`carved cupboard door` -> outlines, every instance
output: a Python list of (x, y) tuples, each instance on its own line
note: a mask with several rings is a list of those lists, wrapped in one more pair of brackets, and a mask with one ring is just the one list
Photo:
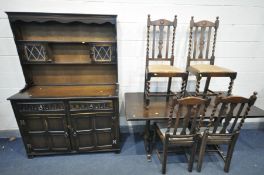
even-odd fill
[(38, 103), (19, 103), (18, 108), (20, 111), (20, 117), (18, 122), (25, 138), (24, 140), (26, 145), (27, 150), (29, 153), (40, 152), (62, 151), (68, 152), (71, 148), (65, 114), (60, 111), (64, 111), (64, 107), (63, 103), (56, 104), (54, 103), (42, 103), (36, 102)]
[(77, 151), (87, 151), (105, 149), (111, 149), (114, 143), (115, 144), (116, 144), (116, 140), (114, 139), (114, 135), (113, 130), (114, 132), (113, 124), (112, 113), (98, 113), (100, 112), (94, 113), (85, 112), (83, 113), (75, 113), (70, 115), (71, 125), (72, 129), (71, 134), (74, 146)]

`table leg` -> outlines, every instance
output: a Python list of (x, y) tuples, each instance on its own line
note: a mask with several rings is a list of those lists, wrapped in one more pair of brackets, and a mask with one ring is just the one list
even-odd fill
[(147, 160), (150, 161), (151, 161), (152, 157), (153, 145), (152, 146), (153, 135), (153, 131), (151, 129), (150, 120), (147, 120), (146, 123), (144, 133), (144, 144), (147, 157)]

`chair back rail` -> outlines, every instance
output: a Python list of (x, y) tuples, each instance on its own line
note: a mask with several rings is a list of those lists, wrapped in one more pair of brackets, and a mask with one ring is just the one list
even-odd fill
[[(146, 63), (147, 67), (149, 65), (149, 61), (169, 61), (171, 66), (172, 64), (173, 66), (174, 58), (174, 51), (175, 35), (177, 24), (177, 16), (175, 16), (173, 21), (165, 20), (167, 19), (162, 19), (151, 21), (150, 16), (151, 15), (148, 15), (147, 26), (147, 48), (146, 59)], [(150, 46), (151, 40), (151, 36), (150, 35), (152, 32), (152, 46)], [(171, 48), (171, 55), (169, 55), (169, 51)], [(171, 36), (171, 29), (172, 31), (172, 39)], [(171, 44), (170, 46), (170, 42), (171, 40)], [(156, 50), (157, 48), (157, 52), (156, 54)], [(151, 49), (151, 53), (149, 53), (150, 51)]]
[[(211, 66), (212, 65), (214, 64), (215, 56), (214, 57), (216, 40), (218, 25), (219, 27), (219, 17), (216, 17), (216, 21), (214, 22), (209, 21), (205, 20), (194, 22), (194, 17), (192, 16), (190, 23), (189, 44), (188, 54), (187, 61), (187, 67), (190, 66), (191, 61), (205, 61), (210, 62)], [(214, 37), (213, 38), (213, 39), (210, 38)]]
[[(232, 96), (224, 97), (220, 95), (216, 97), (214, 106), (207, 129), (210, 135), (211, 134), (233, 134), (236, 132), (240, 131), (241, 128), (250, 110), (251, 106), (253, 106), (257, 98), (256, 95), (258, 94), (254, 91), (253, 95), (248, 98), (237, 96)], [(228, 130), (228, 133), (225, 132)]]

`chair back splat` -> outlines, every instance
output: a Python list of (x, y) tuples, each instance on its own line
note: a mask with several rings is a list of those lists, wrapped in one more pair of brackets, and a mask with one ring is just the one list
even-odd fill
[[(177, 16), (175, 15), (174, 19), (175, 20), (171, 21), (165, 19), (161, 19), (153, 21), (151, 21), (150, 16), (151, 15), (148, 15), (147, 24), (147, 48), (146, 59), (146, 63), (147, 67), (149, 65), (149, 61), (170, 61), (170, 65), (173, 65), (174, 61), (174, 49), (175, 37), (177, 22)], [(155, 52), (156, 48), (158, 52), (156, 54)], [(150, 34), (151, 32), (152, 36), (151, 38)], [(171, 51), (171, 54), (169, 54), (169, 51)], [(171, 36), (171, 32), (172, 30), (172, 34)], [(170, 42), (171, 40), (171, 44), (170, 46)], [(151, 54), (150, 52), (151, 49)]]
[(217, 31), (219, 24), (219, 17), (216, 17), (216, 21), (214, 22), (209, 21), (205, 20), (194, 22), (194, 20), (193, 15), (190, 22), (189, 47), (187, 60), (187, 64), (186, 67), (190, 66), (191, 61), (205, 61), (210, 62), (211, 65), (214, 65), (215, 55), (214, 57), (216, 41)]

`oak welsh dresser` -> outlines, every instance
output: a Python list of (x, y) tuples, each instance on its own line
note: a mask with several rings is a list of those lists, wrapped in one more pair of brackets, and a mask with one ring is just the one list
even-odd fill
[(45, 13), (37, 13), (7, 12), (17, 49), (25, 80), (25, 87), (18, 93), (8, 98), (11, 102), (19, 128), (25, 147), (28, 156), (71, 153), (106, 151), (120, 151), (119, 134), (119, 104), (117, 50), (116, 15), (61, 14)]

